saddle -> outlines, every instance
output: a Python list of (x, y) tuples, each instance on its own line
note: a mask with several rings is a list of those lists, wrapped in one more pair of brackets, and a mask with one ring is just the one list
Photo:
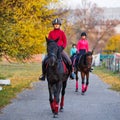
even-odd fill
[(62, 56), (62, 61), (64, 69), (65, 74), (67, 72), (69, 72), (67, 71), (71, 68), (69, 68), (69, 64), (65, 57)]
[[(59, 73), (68, 73), (69, 65), (68, 60), (67, 62), (66, 58), (62, 57), (59, 61), (58, 59), (58, 65), (57, 65)], [(44, 68), (47, 69), (48, 68), (48, 64), (47, 59), (44, 65)]]

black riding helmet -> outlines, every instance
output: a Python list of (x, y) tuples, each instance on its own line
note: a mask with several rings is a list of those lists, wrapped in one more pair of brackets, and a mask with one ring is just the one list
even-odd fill
[(82, 36), (87, 36), (86, 32), (82, 32), (81, 35)]
[(54, 24), (58, 24), (61, 25), (61, 20), (58, 18), (57, 18), (52, 21), (53, 26)]

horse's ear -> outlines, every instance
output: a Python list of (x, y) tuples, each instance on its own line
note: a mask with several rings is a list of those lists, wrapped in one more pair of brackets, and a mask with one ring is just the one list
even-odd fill
[(46, 40), (47, 44), (48, 42), (48, 37), (45, 36)]
[(56, 41), (57, 43), (60, 38), (59, 37), (55, 40), (55, 43)]
[(47, 42), (48, 40), (47, 36), (46, 35), (45, 38)]

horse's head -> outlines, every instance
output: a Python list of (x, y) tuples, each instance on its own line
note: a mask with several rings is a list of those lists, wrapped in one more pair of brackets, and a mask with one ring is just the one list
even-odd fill
[(90, 51), (86, 53), (85, 56), (85, 62), (89, 69), (90, 67), (91, 69), (92, 61), (92, 51), (91, 53)]
[(58, 37), (56, 40), (49, 39), (46, 37), (47, 46), (48, 60), (47, 61), (49, 66), (53, 66), (57, 63), (57, 59), (58, 47), (57, 43), (59, 39)]

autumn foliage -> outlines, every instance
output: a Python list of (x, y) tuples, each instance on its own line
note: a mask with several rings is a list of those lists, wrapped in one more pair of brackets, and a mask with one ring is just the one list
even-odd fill
[[(0, 45), (0, 55), (3, 56), (10, 56), (12, 59), (13, 57), (19, 60), (20, 60), (32, 57), (30, 56), (36, 54), (37, 54), (45, 52), (45, 36), (47, 35), (50, 28), (51, 21), (52, 15), (54, 12), (54, 10), (52, 9), (48, 9), (48, 5), (50, 4), (51, 0), (0, 0)], [(56, 2), (58, 0), (53, 0), (53, 2)]]
[(105, 51), (107, 51), (107, 53), (118, 52), (120, 53), (120, 34), (118, 34), (116, 35), (111, 37), (107, 44), (106, 45)]

